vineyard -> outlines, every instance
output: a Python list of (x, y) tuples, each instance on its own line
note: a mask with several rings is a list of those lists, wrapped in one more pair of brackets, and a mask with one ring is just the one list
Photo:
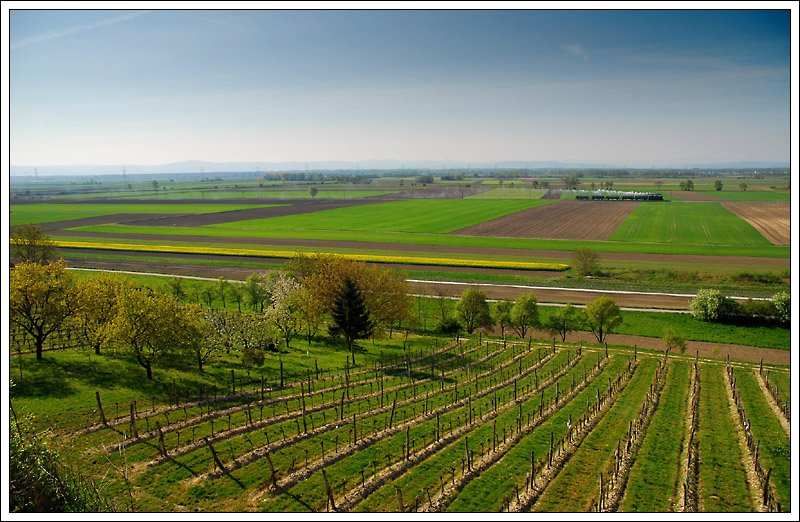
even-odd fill
[(282, 359), (274, 361), (274, 370), (254, 377), (233, 368), (222, 387), (171, 379), (162, 395), (121, 402), (115, 390), (97, 389), (75, 415), (83, 424), (58, 438), (59, 444), (71, 446), (83, 472), (104, 478), (104, 489), (127, 509), (142, 511), (404, 512), (569, 511), (790, 511), (789, 408), (787, 371), (780, 369), (710, 361), (670, 354), (546, 342), (510, 342), (480, 337), (441, 342), (398, 344), (395, 349), (374, 353), (354, 367), (344, 353), (340, 364), (319, 365), (316, 359), (302, 370)]

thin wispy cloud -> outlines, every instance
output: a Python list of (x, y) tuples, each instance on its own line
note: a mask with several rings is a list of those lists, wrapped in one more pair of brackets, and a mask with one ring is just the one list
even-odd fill
[(572, 54), (583, 58), (584, 59), (588, 59), (589, 55), (584, 51), (581, 45), (576, 43), (571, 45), (564, 46), (561, 48)]
[(132, 20), (139, 17), (149, 11), (138, 11), (127, 13), (124, 15), (102, 20), (92, 23), (68, 28), (25, 38), (16, 42), (12, 41), (10, 48), (13, 50), (18, 50), (33, 45), (56, 40), (88, 31), (126, 21)]

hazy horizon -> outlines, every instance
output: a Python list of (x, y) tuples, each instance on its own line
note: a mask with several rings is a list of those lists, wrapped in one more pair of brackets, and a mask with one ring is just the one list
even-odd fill
[(593, 10), (433, 11), (155, 10), (10, 10), (10, 163), (15, 166), (80, 165), (160, 165), (196, 159), (211, 162), (365, 162), (375, 160), (483, 163), (515, 161), (642, 166), (752, 162), (790, 163), (790, 19), (788, 10)]

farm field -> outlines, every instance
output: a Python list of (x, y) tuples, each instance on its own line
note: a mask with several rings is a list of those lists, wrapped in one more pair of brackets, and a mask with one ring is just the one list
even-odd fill
[(484, 192), (469, 197), (469, 199), (540, 199), (547, 191), (547, 190), (527, 188), (522, 185), (515, 187), (502, 187), (494, 188), (486, 192)]
[[(655, 352), (608, 351), (595, 347), (545, 342), (505, 343), (487, 338), (451, 339), (411, 336), (405, 351), (402, 339), (365, 342), (357, 366), (347, 366), (347, 350), (318, 342), (282, 353), (248, 374), (224, 355), (200, 375), (178, 359), (156, 370), (153, 383), (141, 378), (142, 368), (113, 354), (98, 355), (80, 349), (46, 353), (41, 363), (26, 355), (14, 360), (12, 402), (18, 415), (36, 414), (34, 422), (50, 426), (61, 455), (88, 477), (105, 477), (102, 488), (123, 508), (131, 504), (139, 511), (430, 511), (580, 511), (598, 507), (599, 473), (613, 463), (616, 444), (627, 440), (630, 421), (641, 428), (624, 468), (636, 454), (627, 488), (636, 491), (648, 466), (660, 468), (665, 459), (673, 463), (665, 479), (647, 482), (652, 498), (662, 498), (657, 511), (675, 509), (675, 451), (684, 442), (656, 437), (667, 418), (686, 406), (691, 358), (671, 357)], [(701, 418), (701, 436), (711, 436), (729, 413), (713, 401), (714, 383), (703, 382), (710, 390), (700, 401), (710, 401)], [(701, 363), (701, 374), (715, 375), (725, 401), (723, 363)], [(663, 387), (660, 400), (644, 418), (641, 407), (652, 390)], [(605, 495), (626, 498), (626, 485), (619, 480)], [(652, 510), (652, 505), (622, 502), (619, 511)], [(101, 423), (95, 393), (99, 393), (107, 424)], [(130, 494), (119, 472), (126, 469), (131, 485)], [(703, 460), (711, 451), (702, 442), (698, 453)], [(736, 372), (753, 372), (753, 366), (738, 365)], [(44, 394), (40, 385), (46, 374), (49, 383)], [(532, 454), (535, 489), (530, 489)], [(742, 509), (756, 510), (745, 497)], [(586, 487), (571, 487), (580, 476)], [(656, 441), (673, 445), (658, 449)]]
[(155, 202), (153, 203), (47, 203), (21, 204), (11, 205), (9, 224), (13, 226), (31, 223), (51, 223), (55, 222), (121, 214), (210, 214), (265, 207), (270, 205), (258, 204), (176, 203)]
[(770, 243), (751, 226), (717, 203), (693, 202), (695, 203), (680, 203), (641, 205), (629, 215), (608, 239), (622, 241), (715, 245), (770, 245)]
[(723, 206), (750, 224), (764, 237), (776, 245), (789, 245), (791, 240), (790, 233), (790, 215), (791, 211), (789, 203), (778, 203), (758, 204), (743, 202), (725, 202)]
[(301, 216), (219, 224), (217, 228), (261, 230), (277, 229), (383, 231), (413, 233), (446, 233), (452, 231), (466, 223), (478, 223), (523, 209), (548, 203), (543, 201), (477, 201), (469, 200), (413, 200), (390, 202), (318, 212)]
[(606, 240), (626, 218), (641, 203), (635, 202), (622, 202), (561, 201), (549, 205), (521, 211), (454, 231), (453, 234), (498, 237), (514, 237), (576, 240)]

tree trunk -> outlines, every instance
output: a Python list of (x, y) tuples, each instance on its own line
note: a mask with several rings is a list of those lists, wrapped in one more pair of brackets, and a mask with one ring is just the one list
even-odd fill
[(95, 353), (96, 355), (100, 355), (101, 342), (96, 342), (94, 346)]
[(351, 351), (352, 363), (354, 367), (356, 363), (355, 361), (354, 342), (353, 340), (348, 339), (349, 350)]
[(153, 380), (153, 377), (151, 365), (149, 362), (145, 365), (145, 368), (147, 373), (147, 377), (149, 380)]
[(36, 356), (37, 360), (42, 360), (43, 358), (43, 348), (44, 338), (42, 337), (37, 337), (35, 340)]

